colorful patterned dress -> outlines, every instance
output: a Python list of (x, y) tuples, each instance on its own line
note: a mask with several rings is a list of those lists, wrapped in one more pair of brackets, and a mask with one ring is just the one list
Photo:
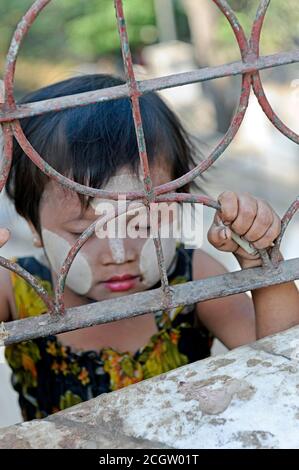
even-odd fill
[[(159, 310), (155, 315), (158, 332), (152, 336), (148, 343), (134, 354), (130, 352), (121, 352), (109, 347), (94, 351), (75, 351), (61, 344), (55, 335), (11, 345), (6, 347), (5, 356), (12, 370), (12, 385), (19, 395), (19, 402), (24, 420), (40, 418), (97, 396), (102, 393), (110, 392), (209, 356), (212, 340), (210, 333), (202, 326), (195, 326), (195, 311), (194, 306), (179, 307), (168, 313)], [(40, 315), (47, 310), (43, 302), (36, 293), (20, 276), (11, 271), (11, 277), (18, 318)], [(184, 249), (181, 245), (177, 247), (175, 268), (169, 276), (169, 281), (171, 285), (192, 280), (192, 250)], [(51, 274), (48, 268), (32, 257), (13, 259), (39, 279), (47, 291), (52, 294)]]

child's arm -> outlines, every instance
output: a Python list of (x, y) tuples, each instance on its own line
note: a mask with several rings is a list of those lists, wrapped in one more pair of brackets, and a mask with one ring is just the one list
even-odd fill
[[(8, 321), (13, 318), (11, 318), (11, 311), (8, 298), (8, 293), (11, 288), (10, 282), (9, 271), (5, 268), (0, 267), (0, 323), (4, 321)], [(10, 236), (10, 232), (6, 229), (0, 229), (0, 248), (6, 243)]]
[[(230, 348), (237, 346), (291, 327), (299, 322), (299, 295), (295, 282), (288, 282), (283, 284), (261, 288), (252, 291), (252, 300), (245, 294), (237, 294), (225, 298), (202, 302), (198, 304), (198, 316), (214, 334)], [(227, 191), (221, 194), (218, 199), (221, 205), (222, 210), (216, 212), (213, 223), (208, 232), (208, 239), (217, 249), (234, 253), (242, 269), (262, 265), (259, 255), (250, 255), (231, 239), (231, 229), (238, 235), (242, 236), (257, 248), (268, 248), (279, 234), (281, 229), (280, 218), (266, 202), (247, 193), (235, 193)], [(199, 250), (195, 253), (194, 278), (198, 279), (220, 274), (227, 272), (225, 268), (210, 256)]]

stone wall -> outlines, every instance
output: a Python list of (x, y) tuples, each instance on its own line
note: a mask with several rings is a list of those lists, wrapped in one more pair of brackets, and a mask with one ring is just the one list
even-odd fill
[(287, 331), (234, 350), (226, 354), (194, 363), (118, 391), (104, 395), (44, 419), (0, 429), (0, 448), (176, 448), (299, 448), (299, 326)]

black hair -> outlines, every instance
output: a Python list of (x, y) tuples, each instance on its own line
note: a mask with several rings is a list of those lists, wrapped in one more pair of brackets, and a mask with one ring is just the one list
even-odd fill
[[(28, 117), (21, 120), (22, 129), (31, 144), (47, 162), (59, 172), (79, 183), (99, 188), (122, 167), (129, 165), (137, 175), (139, 164), (139, 155), (129, 97), (64, 110), (46, 113), (38, 116)], [(147, 151), (150, 165), (161, 157), (169, 165), (172, 179), (178, 178), (194, 167), (194, 145), (177, 117), (164, 102), (156, 92), (150, 92), (139, 97)], [(18, 213), (31, 221), (40, 234), (39, 205), (45, 186), (49, 179), (25, 154), (18, 143), (14, 140), (12, 166), (6, 184), (7, 195), (13, 202)], [(124, 84), (124, 80), (102, 73), (71, 78), (40, 89), (24, 97), (19, 103), (33, 102), (111, 87)], [(90, 198), (78, 194), (82, 207), (86, 208)], [(184, 186), (179, 191), (188, 191), (190, 187)]]

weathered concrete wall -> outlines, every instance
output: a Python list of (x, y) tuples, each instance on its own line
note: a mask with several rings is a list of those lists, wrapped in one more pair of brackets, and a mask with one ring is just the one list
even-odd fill
[(299, 448), (299, 326), (287, 331), (234, 350), (224, 355), (191, 364), (116, 392), (106, 394), (48, 418), (0, 429), (0, 448), (187, 448)]

